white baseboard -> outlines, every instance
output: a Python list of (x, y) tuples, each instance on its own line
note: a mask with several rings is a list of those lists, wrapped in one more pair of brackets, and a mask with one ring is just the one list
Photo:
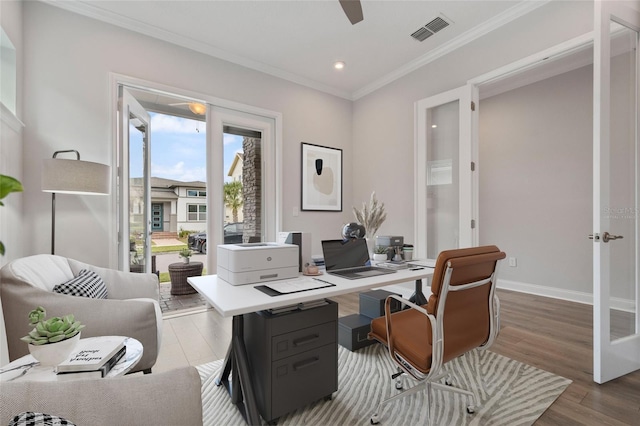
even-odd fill
[[(593, 294), (589, 293), (543, 286), (532, 284), (513, 281), (508, 280), (498, 279), (497, 284), (497, 288), (558, 299), (585, 304), (593, 305)], [(635, 312), (635, 308), (633, 300), (618, 298), (611, 298), (611, 304), (612, 308), (627, 312)]]

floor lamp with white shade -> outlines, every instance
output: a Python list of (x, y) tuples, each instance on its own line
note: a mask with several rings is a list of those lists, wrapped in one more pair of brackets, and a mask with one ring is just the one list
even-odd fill
[[(111, 179), (109, 166), (99, 163), (84, 161), (80, 161), (80, 153), (76, 150), (55, 151), (52, 158), (43, 160), (42, 179), (42, 191), (52, 193), (51, 251), (51, 254), (55, 254), (55, 213), (56, 193), (61, 193), (87, 195), (108, 195), (110, 191), (110, 183)], [(57, 158), (58, 154), (75, 153), (77, 158), (75, 159), (63, 159)]]

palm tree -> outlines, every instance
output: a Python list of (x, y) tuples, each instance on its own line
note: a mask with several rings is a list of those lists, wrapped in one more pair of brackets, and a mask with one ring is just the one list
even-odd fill
[(242, 191), (242, 183), (239, 181), (232, 181), (224, 184), (224, 201), (226, 206), (232, 210), (233, 222), (238, 222), (238, 209), (242, 208), (243, 204)]

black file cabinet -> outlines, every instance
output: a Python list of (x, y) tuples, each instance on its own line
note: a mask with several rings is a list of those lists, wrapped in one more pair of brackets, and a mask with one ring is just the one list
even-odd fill
[(331, 398), (333, 392), (337, 391), (337, 316), (338, 312), (337, 303), (326, 299), (326, 304), (308, 309), (275, 314), (265, 311), (244, 315), (244, 336), (258, 408), (261, 415), (266, 422), (272, 422), (285, 414), (322, 398)]

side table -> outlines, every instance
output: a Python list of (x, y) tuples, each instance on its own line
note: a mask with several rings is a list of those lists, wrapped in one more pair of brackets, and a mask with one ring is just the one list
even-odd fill
[[(29, 354), (17, 359), (6, 365), (0, 368), (0, 382), (13, 380), (28, 381), (53, 381), (76, 380), (92, 378), (91, 375), (84, 373), (74, 373), (59, 375), (55, 374), (55, 367), (47, 366), (40, 366), (33, 356)], [(125, 341), (126, 348), (126, 353), (114, 366), (104, 378), (110, 378), (123, 376), (133, 368), (142, 357), (143, 351), (143, 346), (141, 342), (134, 338), (128, 337)], [(88, 337), (80, 340), (94, 340), (98, 341), (103, 337)]]
[(170, 293), (173, 295), (183, 295), (196, 293), (196, 291), (187, 281), (187, 277), (201, 276), (203, 269), (203, 262), (191, 262), (189, 263), (171, 263), (168, 267), (171, 283), (171, 289)]

